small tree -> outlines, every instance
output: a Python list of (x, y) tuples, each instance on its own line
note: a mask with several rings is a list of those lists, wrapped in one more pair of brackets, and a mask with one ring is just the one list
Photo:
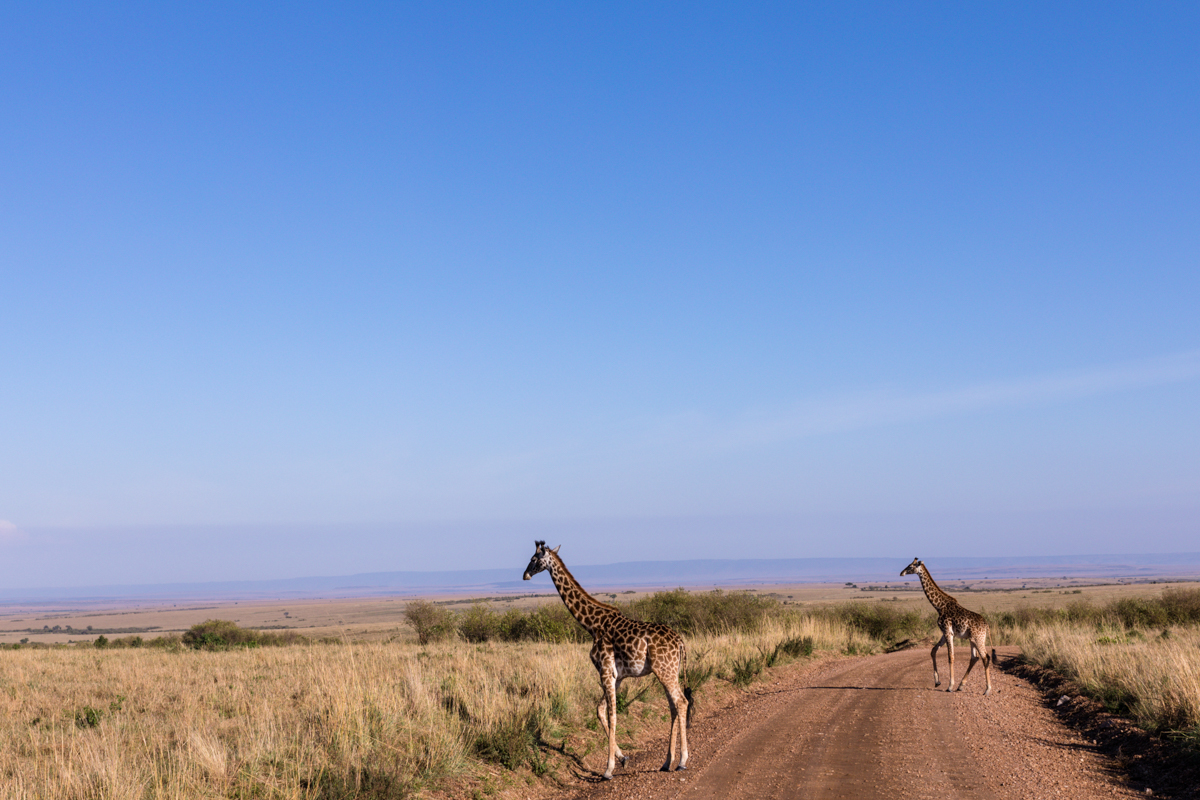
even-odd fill
[(453, 615), (449, 610), (425, 600), (415, 600), (407, 604), (404, 613), (406, 618), (416, 631), (419, 643), (424, 644), (448, 638), (455, 632)]
[(94, 642), (94, 647), (101, 649), (107, 648), (109, 641), (105, 635), (101, 634)]

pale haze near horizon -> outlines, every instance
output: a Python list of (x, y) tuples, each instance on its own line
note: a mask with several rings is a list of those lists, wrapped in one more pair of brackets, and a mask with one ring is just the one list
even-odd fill
[(568, 564), (703, 558), (898, 557), (1037, 555), (1194, 552), (1200, 527), (1200, 63), (1195, 6), (981, 8), (532, 6), (47, 7), (7, 5), (0, 12), (0, 448), (0, 546), (8, 587), (235, 580), (384, 571), (524, 567), (535, 538), (563, 544)]

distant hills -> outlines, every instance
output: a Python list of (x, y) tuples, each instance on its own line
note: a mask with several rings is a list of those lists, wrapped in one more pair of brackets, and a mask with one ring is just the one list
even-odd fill
[[(457, 593), (488, 594), (553, 590), (548, 581), (524, 583), (518, 568), (430, 572), (381, 572), (350, 575), (254, 581), (98, 586), (89, 587), (0, 590), (0, 602), (52, 602), (56, 601), (184, 599), (249, 599)], [(572, 572), (581, 582), (596, 589), (671, 587), (749, 586), (754, 584), (896, 580), (900, 571), (912, 558), (846, 558), (701, 560), (617, 563), (602, 565), (571, 565)], [(1052, 557), (927, 558), (939, 580), (1064, 577), (1097, 579), (1200, 578), (1200, 553), (1056, 556)]]

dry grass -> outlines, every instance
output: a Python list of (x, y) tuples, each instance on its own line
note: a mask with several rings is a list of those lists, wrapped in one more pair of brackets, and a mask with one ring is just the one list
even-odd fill
[[(594, 715), (600, 692), (585, 644), (451, 642), (421, 646), (407, 639), (206, 652), (152, 648), (102, 649), (79, 647), (5, 649), (0, 658), (0, 798), (400, 798), (424, 791), (457, 797), (501, 795), (543, 777), (602, 766), (605, 746)], [(1115, 621), (1100, 625), (1060, 620), (1005, 629), (1003, 637), (1024, 647), (1031, 658), (1068, 674), (1097, 696), (1130, 711), (1151, 729), (1194, 731), (1200, 718), (1199, 631), (1194, 625), (1133, 632)], [(779, 608), (750, 627), (688, 636), (689, 666), (700, 714), (770, 665), (805, 648), (780, 648), (781, 643), (808, 643), (817, 651), (871, 653), (903, 631), (908, 612), (898, 603), (856, 603), (851, 607)], [(628, 681), (618, 728), (623, 749), (665, 748), (669, 710), (656, 680)]]
[[(7, 798), (270, 798), (403, 797), (450, 780), (495, 791), (497, 780), (513, 783), (564, 767), (570, 760), (601, 756), (603, 742), (594, 721), (599, 692), (587, 645), (522, 643), (434, 644), (362, 642), (216, 652), (78, 648), (4, 650), (0, 693), (0, 796)], [(725, 681), (735, 660), (756, 657), (788, 638), (811, 636), (816, 648), (869, 650), (873, 642), (833, 621), (792, 616), (765, 622), (758, 631), (697, 636), (689, 640), (692, 669), (711, 669), (714, 678), (696, 694), (701, 707), (717, 692), (731, 690)], [(635, 749), (643, 738), (653, 749), (665, 742), (667, 706), (657, 687), (631, 702), (620, 723), (622, 741)], [(654, 679), (628, 682), (633, 694)]]
[(1073, 680), (1089, 695), (1102, 701), (1111, 711), (1128, 714), (1144, 729), (1159, 732), (1175, 732), (1194, 741), (1200, 737), (1200, 630), (1192, 626), (1167, 628), (1162, 631), (1130, 629), (1110, 623), (1100, 625), (1059, 622), (1032, 626), (1010, 632), (1009, 639), (1023, 648), (1026, 659), (1050, 668)]

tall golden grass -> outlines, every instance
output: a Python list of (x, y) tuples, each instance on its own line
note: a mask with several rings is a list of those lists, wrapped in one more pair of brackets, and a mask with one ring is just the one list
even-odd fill
[(1118, 624), (1082, 624), (1063, 621), (1036, 625), (1010, 632), (1008, 639), (1021, 647), (1027, 660), (1050, 668), (1076, 682), (1085, 693), (1101, 701), (1112, 711), (1130, 715), (1142, 728), (1157, 732), (1171, 731), (1200, 740), (1200, 629), (1188, 625), (1161, 629), (1130, 629)]
[[(425, 646), (409, 643), (346, 643), (206, 652), (189, 650), (64, 648), (4, 650), (0, 655), (0, 794), (6, 798), (268, 798), (403, 797), (418, 789), (456, 781), (490, 791), (501, 781), (532, 780), (604, 749), (594, 718), (600, 690), (585, 644), (469, 643), (459, 641)], [(690, 667), (726, 676), (733, 661), (757, 657), (788, 638), (811, 636), (816, 649), (870, 649), (873, 641), (836, 621), (794, 616), (764, 621), (756, 630), (709, 634), (689, 638)], [(630, 704), (619, 725), (623, 746), (666, 747), (667, 706), (657, 687)], [(699, 707), (728, 684), (717, 678), (698, 691)], [(626, 683), (635, 692), (654, 678)]]
[[(489, 796), (504, 788), (569, 770), (599, 768), (607, 750), (594, 713), (601, 694), (586, 644), (456, 641), (421, 645), (410, 642), (350, 642), (208, 652), (183, 649), (70, 647), (0, 650), (0, 798), (139, 798), (402, 798), (422, 789), (443, 790), (448, 796)], [(1114, 616), (1106, 622), (1074, 612), (1066, 616), (1029, 615), (1029, 624), (1000, 625), (996, 637), (1022, 646), (1030, 659), (1064, 672), (1097, 696), (1134, 714), (1143, 725), (1158, 730), (1195, 730), (1200, 716), (1200, 628), (1186, 624), (1162, 629), (1132, 628)], [(810, 640), (814, 650), (866, 654), (897, 638), (932, 632), (929, 621), (882, 603), (801, 611), (779, 610), (746, 627), (693, 634), (687, 640), (699, 714), (783, 652), (782, 643)], [(623, 750), (665, 751), (669, 716), (665, 698), (652, 677), (628, 682), (618, 727)]]

